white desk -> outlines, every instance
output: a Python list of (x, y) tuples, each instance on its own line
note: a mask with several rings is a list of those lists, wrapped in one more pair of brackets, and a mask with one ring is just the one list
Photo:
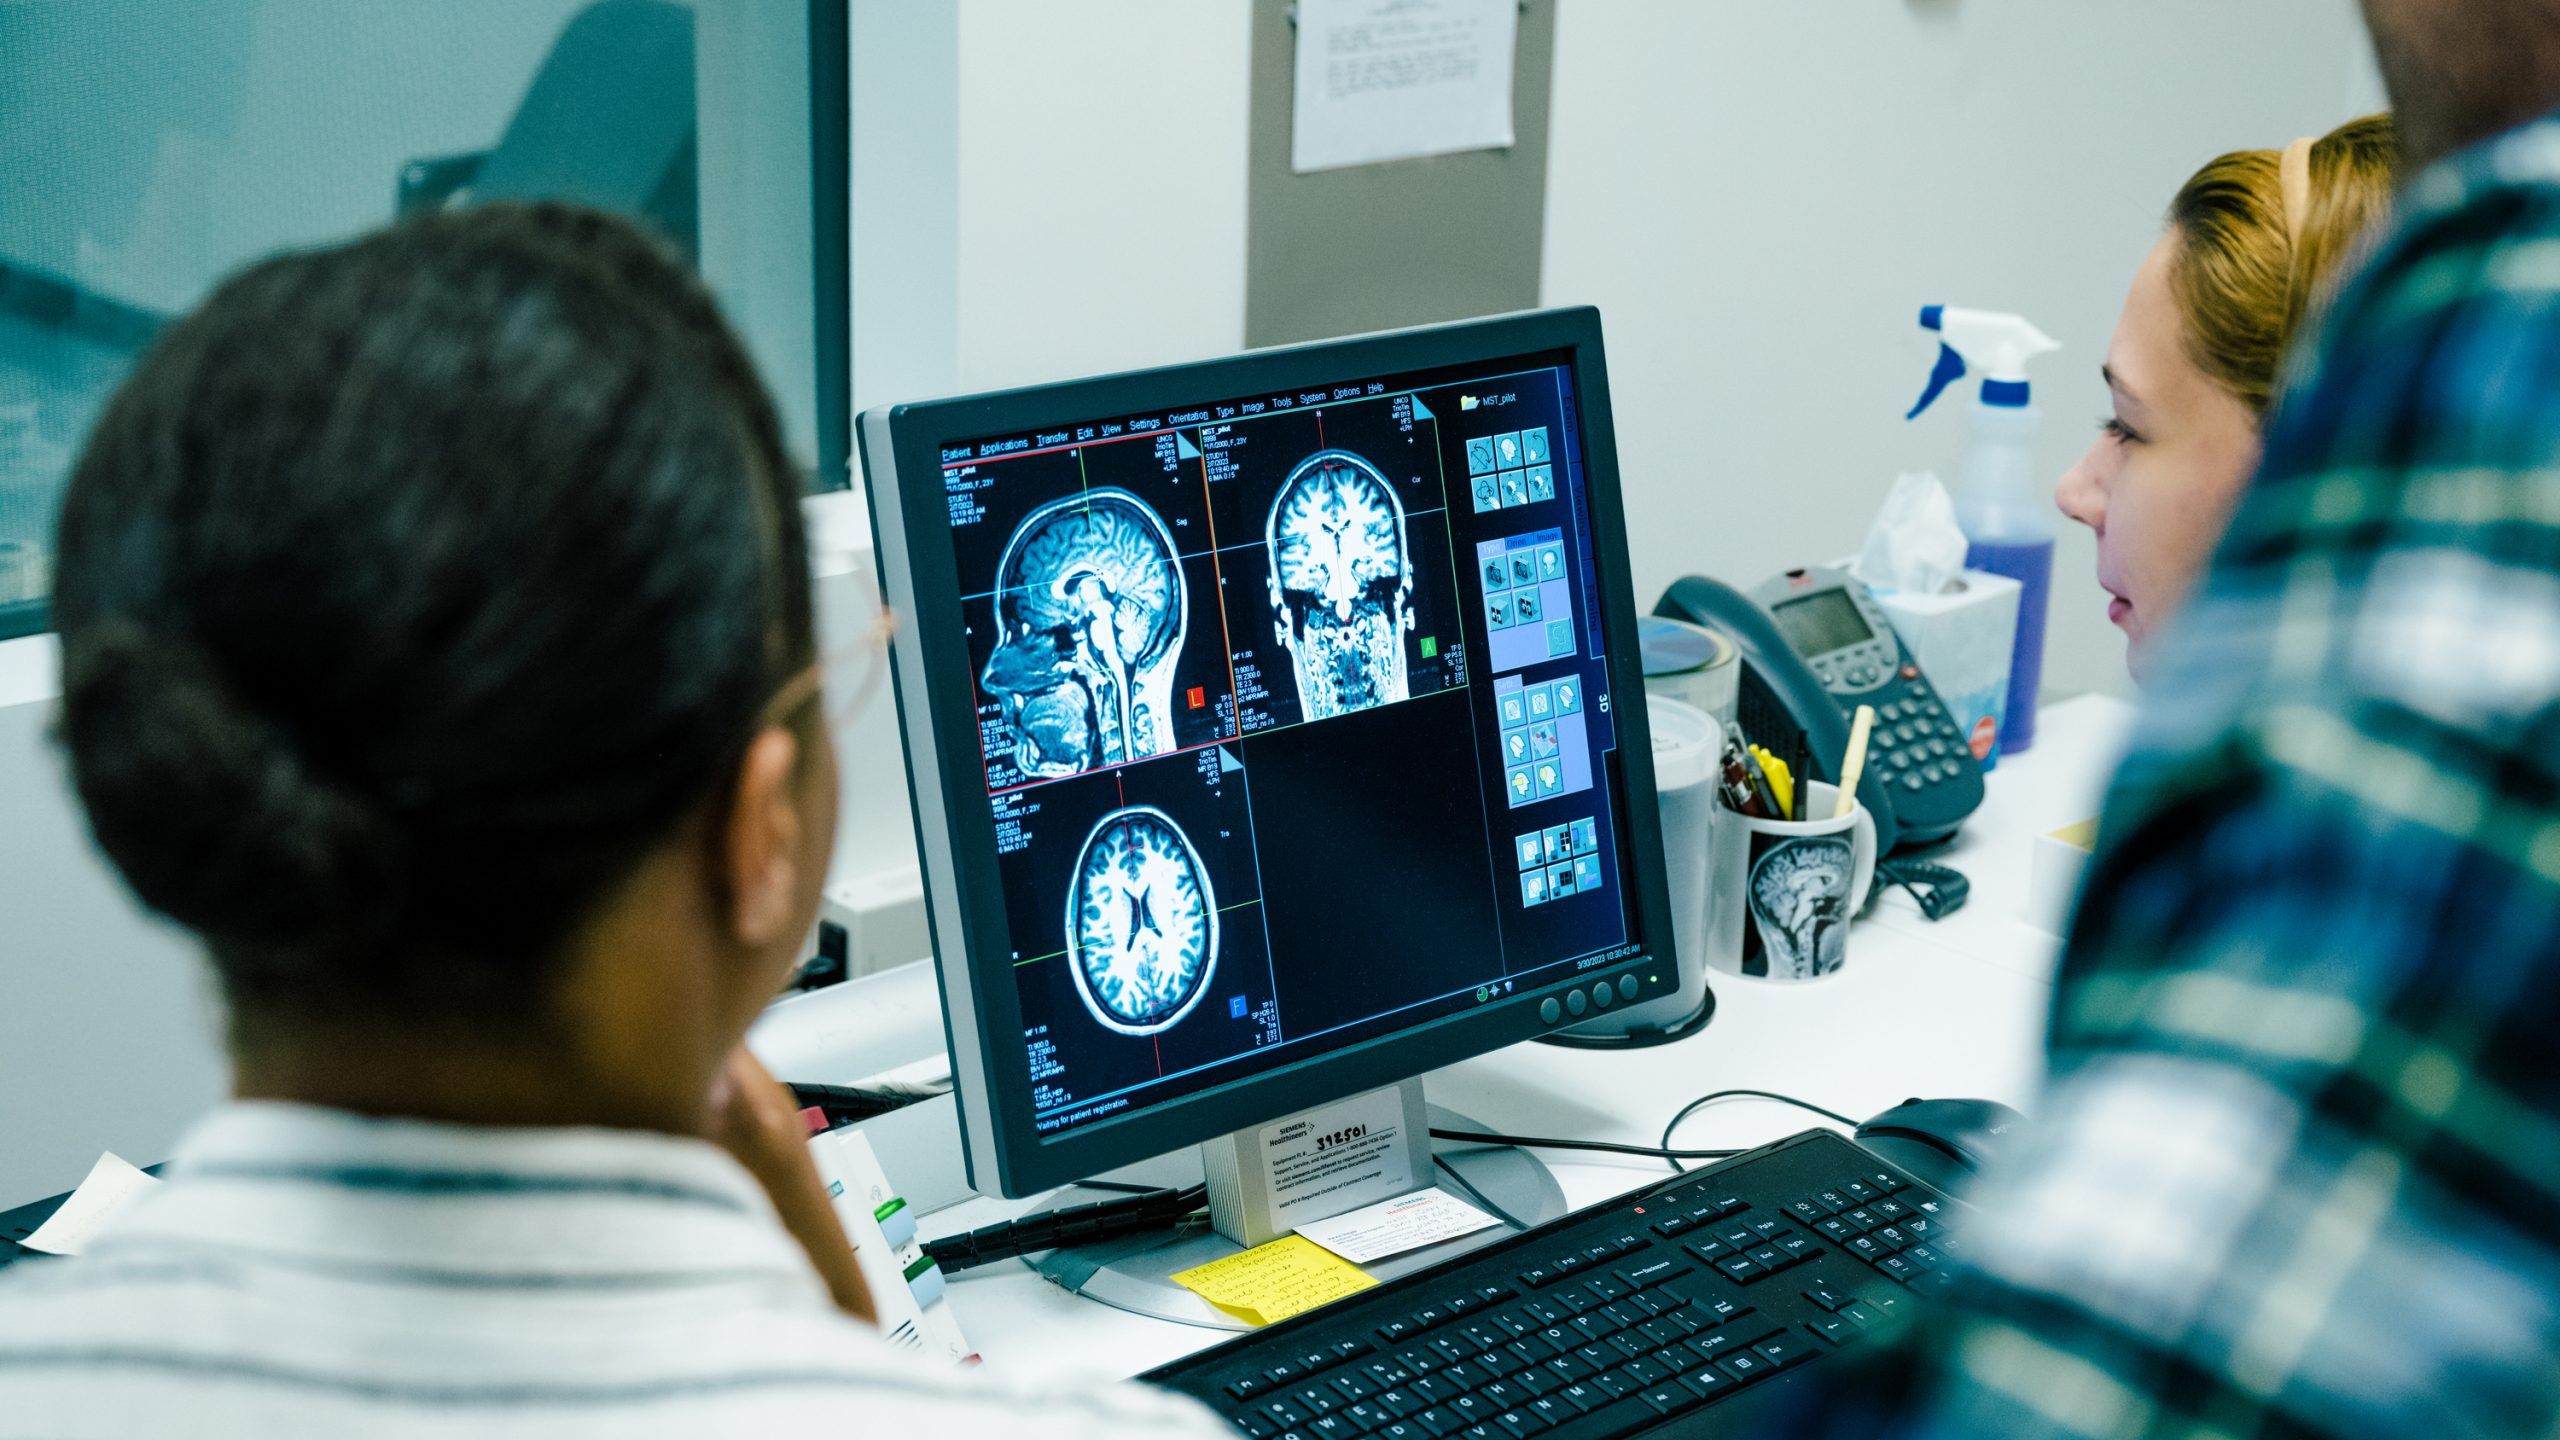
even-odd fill
[[(2025, 919), (2032, 837), (2093, 815), (2133, 710), (2115, 699), (2086, 697), (2047, 709), (2035, 749), (2004, 761), (1988, 779), (1988, 798), (1941, 860), (1969, 876), (1972, 896), (1965, 910), (1932, 924), (1897, 890), (1854, 928), (1844, 971), (1821, 982), (1782, 985), (1715, 976), (1718, 1011), (1707, 1030), (1679, 1044), (1631, 1052), (1593, 1052), (1524, 1043), (1432, 1074), (1426, 1083), (1433, 1099), (1505, 1132), (1656, 1144), (1663, 1122), (1691, 1097), (1734, 1086), (1779, 1090), (1860, 1118), (1914, 1096), (1983, 1096), (2028, 1108), (2042, 1079), (2042, 1042), (2057, 940)], [(1138, 1317), (1066, 1293), (1011, 1261), (960, 1275), (951, 1289), (961, 1322), (993, 1368), (1046, 1379), (1133, 1374), (1228, 1338), (1227, 1334)], [(1676, 1143), (1697, 1148), (1754, 1146), (1821, 1122), (1794, 1107), (1737, 1099), (1709, 1108), (1683, 1126)], [(1666, 1172), (1657, 1162), (1546, 1151), (1571, 1207), (1590, 1205)], [(929, 1218), (928, 1239), (992, 1223), (1043, 1204), (977, 1199)]]

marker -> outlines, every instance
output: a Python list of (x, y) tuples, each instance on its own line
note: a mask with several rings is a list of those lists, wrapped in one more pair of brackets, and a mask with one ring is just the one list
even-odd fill
[(1845, 817), (1853, 813), (1857, 790), (1862, 778), (1875, 713), (1872, 706), (1863, 704), (1856, 709), (1852, 731), (1842, 763), (1838, 803), (1833, 818)]
[(1776, 803), (1775, 819), (1792, 822), (1796, 817), (1796, 775), (1790, 766), (1764, 747), (1754, 746), (1749, 751), (1767, 779)]

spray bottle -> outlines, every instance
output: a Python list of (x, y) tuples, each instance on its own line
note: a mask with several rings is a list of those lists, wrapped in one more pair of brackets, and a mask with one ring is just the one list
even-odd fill
[(2016, 579), (2021, 591), (2002, 753), (2023, 752), (2033, 741), (2043, 655), (2052, 554), (2057, 528), (2049, 487), (2038, 482), (2032, 445), (2041, 414), (2032, 404), (2026, 366), (2033, 358), (2062, 348), (2022, 316), (1929, 305), (1921, 311), (1921, 327), (1942, 335), (1937, 363), (1925, 393), (1906, 418), (1915, 419), (1971, 367), (1984, 375), (1969, 414), (1969, 438), (1954, 497), (1957, 520), (1969, 542), (1966, 566)]

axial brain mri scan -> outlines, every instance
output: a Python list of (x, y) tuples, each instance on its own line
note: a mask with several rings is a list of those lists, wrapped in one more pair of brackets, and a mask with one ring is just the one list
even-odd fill
[(1320, 720), (1407, 699), (1406, 632), (1413, 628), (1413, 583), (1403, 504), (1385, 477), (1369, 462), (1347, 451), (1326, 449), (1299, 463), (1277, 493), (1266, 525), (1270, 593), (1278, 641), (1291, 655), (1303, 719)]
[(996, 649), (981, 673), (982, 685), (998, 701), (1015, 763), (1028, 779), (1055, 779), (1170, 752), (1175, 748), (1171, 711), (1174, 670), (1186, 634), (1188, 594), (1169, 528), (1155, 511), (1125, 489), (1099, 489), (1058, 500), (1033, 511), (1018, 525), (999, 563), (995, 601), (1000, 633)]
[(1077, 989), (1096, 1022), (1121, 1034), (1146, 1037), (1169, 1028), (1188, 1014), (1208, 986), (1219, 946), (1215, 894), (1201, 857), (1168, 814), (1151, 806), (1129, 806), (1105, 815), (1089, 834), (1074, 866), (1066, 919), (1068, 948)]

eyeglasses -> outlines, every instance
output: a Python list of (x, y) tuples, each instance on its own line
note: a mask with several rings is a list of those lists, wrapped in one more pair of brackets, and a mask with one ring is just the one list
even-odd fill
[(842, 678), (842, 689), (846, 698), (827, 716), (830, 728), (840, 731), (866, 710), (883, 685), (889, 672), (887, 646), (895, 628), (895, 614), (883, 605), (860, 636), (830, 652), (830, 667)]
[(764, 709), (762, 725), (780, 724), (795, 718), (804, 707), (820, 700), (826, 688), (827, 677), (834, 676), (845, 698), (827, 711), (826, 723), (830, 730), (840, 732), (860, 716), (877, 694), (887, 674), (887, 642), (894, 628), (894, 616), (884, 606), (858, 638), (835, 647), (780, 686)]

